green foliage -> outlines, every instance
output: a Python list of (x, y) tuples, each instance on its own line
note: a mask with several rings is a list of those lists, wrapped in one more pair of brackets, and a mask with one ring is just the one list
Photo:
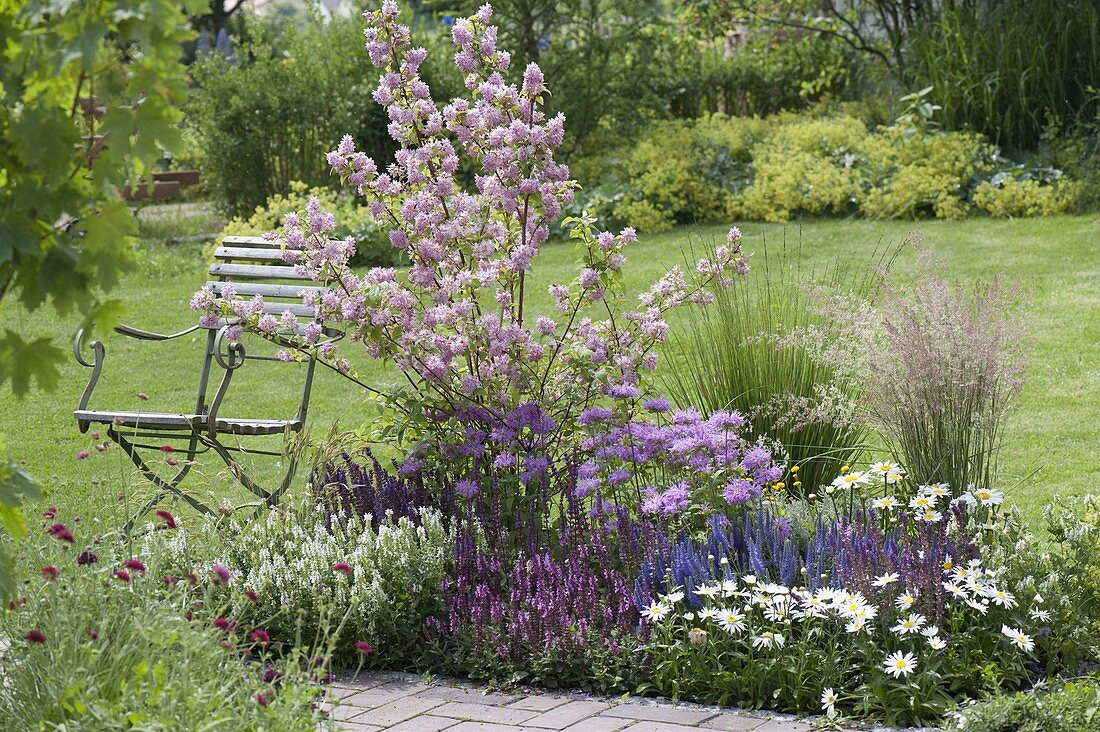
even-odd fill
[(656, 123), (629, 151), (610, 153), (602, 165), (588, 166), (602, 178), (593, 195), (582, 191), (577, 206), (608, 212), (613, 223), (629, 222), (641, 231), (663, 231), (678, 223), (728, 221), (736, 218), (782, 222), (796, 216), (859, 213), (870, 218), (961, 218), (976, 206), (995, 215), (1048, 215), (1072, 209), (1083, 196), (1083, 187), (1053, 168), (1025, 167), (1004, 158), (980, 134), (938, 131), (933, 119), (936, 109), (924, 91), (909, 96), (910, 105), (893, 124), (872, 129), (851, 114), (785, 113), (762, 119), (714, 115), (696, 120)]
[(912, 27), (907, 42), (913, 62), (901, 73), (906, 83), (934, 87), (933, 97), (943, 109), (941, 119), (949, 130), (971, 129), (982, 133), (996, 144), (1016, 150), (1035, 149), (1050, 116), (1071, 120), (1090, 110), (1096, 111), (1097, 99), (1088, 88), (1100, 86), (1100, 7), (1092, 0), (983, 0), (964, 3), (945, 3), (935, 16)]
[(1100, 683), (1095, 678), (1068, 682), (1053, 689), (1042, 689), (1003, 696), (996, 696), (963, 710), (955, 715), (951, 729), (973, 732), (1097, 732), (1100, 728)]
[[(170, 585), (162, 580), (168, 568), (158, 555), (141, 555), (146, 571), (130, 568), (128, 582), (114, 576), (131, 554), (126, 546), (102, 544), (89, 548), (99, 555), (96, 564), (76, 564), (77, 549), (43, 535), (24, 561), (36, 575), (41, 567), (57, 571), (57, 579), (37, 576), (23, 587), (25, 602), (0, 615), (0, 629), (11, 644), (0, 659), (4, 683), (0, 690), (0, 714), (7, 729), (124, 730), (138, 729), (265, 730), (313, 731), (324, 717), (314, 707), (320, 689), (313, 681), (309, 659), (315, 654), (328, 659), (327, 639), (303, 638), (297, 647), (255, 646), (248, 638), (255, 626), (244, 623), (225, 587), (211, 585), (209, 569), (202, 568), (196, 585), (185, 580)], [(263, 679), (268, 667), (279, 673), (277, 685)], [(213, 625), (217, 616), (231, 623), (225, 631)], [(84, 538), (72, 523), (79, 547)], [(30, 633), (42, 633), (39, 643)], [(257, 701), (262, 692), (267, 706)]]
[(388, 231), (376, 223), (366, 207), (361, 206), (349, 196), (329, 188), (308, 188), (307, 184), (297, 181), (291, 181), (287, 195), (275, 194), (266, 201), (265, 205), (257, 207), (247, 219), (236, 217), (229, 222), (219, 235), (219, 239), (231, 235), (260, 235), (281, 229), (286, 213), (304, 210), (310, 197), (318, 197), (323, 210), (331, 212), (336, 216), (337, 227), (332, 234), (338, 238), (353, 236), (356, 240), (356, 254), (352, 261), (357, 265), (392, 266), (404, 264), (403, 251), (393, 247), (388, 238)]
[[(114, 286), (130, 261), (129, 244), (135, 226), (130, 212), (114, 191), (145, 175), (164, 150), (179, 143), (177, 106), (186, 97), (186, 75), (179, 61), (181, 43), (191, 38), (185, 13), (202, 7), (198, 0), (182, 4), (165, 1), (97, 0), (87, 3), (15, 2), (0, 2), (0, 35), (7, 41), (0, 55), (0, 298), (15, 296), (31, 311), (50, 301), (59, 313), (77, 311), (108, 326), (95, 291)], [(56, 382), (55, 372), (63, 351), (8, 330), (3, 337), (0, 385), (9, 379), (17, 396), (25, 393), (33, 377), (47, 389)], [(102, 150), (94, 142), (99, 136), (106, 139)], [(94, 107), (106, 107), (100, 118)]]
[(1051, 624), (1057, 632), (1055, 638), (1060, 641), (1056, 650), (1063, 667), (1076, 671), (1079, 666), (1100, 663), (1100, 587), (1100, 498), (1090, 495), (1081, 497), (1056, 501), (1043, 509), (1049, 532), (1057, 548), (1052, 558), (1046, 586), (1070, 600)]
[[(37, 500), (40, 496), (40, 492), (32, 476), (15, 462), (0, 457), (0, 525), (14, 540), (20, 540), (26, 535), (26, 520), (19, 508), (24, 500)], [(5, 544), (0, 541), (0, 601), (4, 601), (14, 596), (17, 589), (14, 561)], [(0, 434), (0, 456), (4, 454), (3, 434)]]
[[(275, 194), (289, 194), (292, 181), (303, 181), (311, 188), (332, 181), (324, 153), (335, 148), (343, 134), (352, 134), (358, 149), (379, 160), (391, 160), (395, 147), (386, 130), (388, 120), (371, 95), (376, 79), (364, 80), (362, 70), (371, 66), (362, 41), (362, 22), (359, 16), (322, 20), (312, 15), (280, 26), (277, 19), (246, 15), (233, 58), (213, 54), (199, 59), (192, 70), (198, 86), (190, 103), (188, 124), (202, 152), (203, 182), (226, 214), (244, 217)], [(429, 56), (420, 74), (436, 93), (462, 83)], [(438, 34), (417, 34), (431, 43), (450, 43)]]
[(762, 27), (748, 30), (748, 41), (735, 47), (727, 40), (715, 41), (710, 36), (695, 42), (682, 42), (670, 90), (670, 109), (675, 116), (693, 118), (715, 113), (744, 116), (766, 116), (782, 111), (807, 108), (825, 95), (842, 92), (848, 84), (847, 74), (855, 61), (836, 38), (822, 35), (796, 35)]

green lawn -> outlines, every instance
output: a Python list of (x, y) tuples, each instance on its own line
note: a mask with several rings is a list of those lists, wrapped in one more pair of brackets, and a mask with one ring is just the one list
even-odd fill
[[(1001, 273), (1032, 288), (1035, 303), (1029, 314), (1031, 356), (1027, 386), (1008, 430), (1002, 463), (1003, 487), (1035, 522), (1041, 506), (1053, 496), (1095, 491), (1100, 479), (1100, 309), (1100, 222), (1095, 215), (1010, 221), (984, 219), (924, 223), (818, 220), (789, 225), (743, 224), (747, 252), (759, 249), (764, 236), (770, 245), (801, 240), (801, 253), (810, 265), (825, 266), (839, 259), (863, 267), (875, 246), (895, 244), (917, 230), (946, 264), (948, 277), (966, 281)], [(88, 373), (73, 362), (64, 369), (63, 386), (54, 394), (37, 393), (19, 402), (5, 395), (4, 424), (10, 454), (21, 459), (49, 492), (46, 503), (58, 504), (111, 526), (142, 491), (129, 463), (117, 448), (78, 463), (76, 452), (92, 447), (92, 439), (78, 433), (71, 415)], [(197, 337), (173, 344), (141, 343), (118, 336), (108, 338), (106, 369), (91, 407), (178, 411), (192, 409), (201, 345)], [(195, 321), (186, 301), (203, 280), (207, 257), (199, 245), (144, 243), (142, 266), (128, 277), (118, 293), (129, 305), (131, 325), (165, 332), (181, 329)], [(291, 411), (296, 397), (295, 366), (275, 365), (253, 371), (250, 363), (235, 379), (236, 410), (228, 403), (222, 412), (262, 416)], [(682, 228), (662, 235), (643, 236), (629, 253), (628, 288), (637, 291), (656, 278), (667, 266), (682, 260), (681, 250), (696, 236), (724, 238), (725, 227)], [(324, 436), (335, 419), (348, 428), (360, 425), (367, 408), (361, 390), (331, 373), (319, 374), (309, 420), (311, 433)], [(78, 318), (58, 318), (46, 310), (29, 316), (7, 303), (0, 315), (0, 326), (58, 338), (62, 346), (70, 343)], [(571, 243), (548, 244), (535, 265), (541, 293), (547, 283), (570, 280), (574, 253)], [(221, 490), (226, 480), (220, 465), (204, 460), (193, 488)], [(911, 248), (902, 252), (893, 270), (902, 280), (913, 273), (916, 256)], [(393, 372), (364, 361), (360, 371), (379, 385), (394, 378)], [(149, 401), (138, 400), (137, 392), (148, 394)]]

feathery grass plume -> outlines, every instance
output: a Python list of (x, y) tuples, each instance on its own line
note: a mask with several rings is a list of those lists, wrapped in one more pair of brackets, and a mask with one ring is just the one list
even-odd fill
[(898, 249), (876, 249), (865, 267), (842, 266), (840, 261), (822, 271), (803, 267), (800, 244), (789, 248), (785, 240), (777, 249), (769, 249), (765, 241), (753, 258), (754, 275), (739, 282), (737, 287), (716, 292), (712, 307), (691, 314), (673, 338), (674, 367), (663, 369), (664, 386), (680, 407), (694, 407), (708, 414), (718, 410), (736, 410), (747, 417), (745, 437), (764, 441), (777, 457), (800, 470), (785, 483), (794, 495), (805, 495), (833, 478), (839, 466), (855, 462), (869, 435), (856, 404), (861, 388), (854, 341), (843, 340), (828, 309), (835, 298), (842, 297), (845, 311), (851, 301), (863, 302), (876, 290)]
[(936, 273), (944, 268), (930, 251), (921, 249), (922, 274), (910, 289), (887, 288), (882, 310), (882, 347), (870, 354), (864, 403), (887, 446), (918, 483), (947, 482), (956, 495), (970, 486), (989, 487), (995, 485), (997, 460), (1006, 419), (1023, 385), (1025, 363), (1020, 315), (1026, 299), (1023, 290), (998, 278), (970, 286), (952, 285)]

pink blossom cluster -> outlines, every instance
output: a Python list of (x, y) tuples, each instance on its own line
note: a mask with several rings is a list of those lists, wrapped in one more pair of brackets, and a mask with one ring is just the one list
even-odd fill
[[(478, 424), (432, 417), (429, 430), (452, 430), (440, 441), (463, 442), (471, 429), (489, 433), (521, 404), (537, 403), (554, 425), (553, 436), (540, 435), (539, 449), (552, 455), (556, 439), (574, 434), (578, 413), (604, 399), (640, 398), (642, 373), (657, 366), (655, 347), (667, 338), (666, 312), (676, 307), (709, 303), (711, 287), (730, 285), (733, 275), (747, 273), (747, 259), (741, 255), (740, 232), (733, 228), (726, 243), (692, 269), (674, 268), (643, 294), (635, 311), (617, 312), (625, 248), (637, 239), (631, 227), (616, 234), (595, 229), (595, 219), (587, 215), (563, 221), (584, 254), (576, 280), (548, 288), (557, 316), (532, 317), (524, 310), (533, 295), (529, 280), (533, 261), (577, 185), (553, 155), (563, 140), (564, 116), (547, 117), (542, 110), (546, 82), (537, 64), (527, 66), (519, 86), (506, 80), (511, 56), (499, 48), (490, 5), (453, 25), (454, 62), (465, 75), (467, 95), (439, 108), (418, 72), (427, 51), (412, 46), (410, 29), (400, 23), (397, 4), (387, 0), (379, 10), (365, 13), (367, 49), (372, 63), (382, 71), (373, 98), (386, 109), (390, 134), (401, 146), (393, 163), (381, 167), (346, 137), (326, 157), (333, 171), (362, 198), (377, 221), (388, 228), (391, 243), (408, 254), (408, 273), (380, 267), (359, 276), (348, 267), (355, 241), (329, 241), (335, 222), (313, 199), (305, 212), (287, 214), (281, 237), (286, 241), (287, 259), (331, 291), (304, 299), (325, 320), (343, 328), (374, 357), (392, 361), (416, 387), (417, 409), (394, 399), (399, 412), (444, 416), (477, 406)], [(224, 290), (219, 298), (201, 291), (191, 304), (208, 318), (229, 317), (267, 334), (291, 330), (252, 303), (243, 303)], [(476, 165), (475, 186), (466, 191), (456, 178), (462, 153)], [(319, 329), (297, 334), (302, 349), (317, 344)], [(339, 359), (332, 344), (325, 344), (321, 358)], [(496, 455), (478, 455), (481, 466), (493, 466)], [(517, 447), (503, 442), (493, 448), (505, 453)]]

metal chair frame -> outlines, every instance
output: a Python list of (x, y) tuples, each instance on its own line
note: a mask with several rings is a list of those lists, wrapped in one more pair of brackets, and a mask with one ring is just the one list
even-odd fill
[[(226, 444), (221, 438), (225, 435), (240, 436), (287, 435), (301, 431), (306, 419), (317, 359), (312, 353), (305, 353), (306, 371), (298, 409), (291, 419), (254, 420), (219, 417), (221, 406), (235, 374), (247, 360), (280, 361), (272, 355), (246, 355), (243, 343), (227, 341), (227, 332), (237, 321), (223, 319), (214, 327), (198, 324), (173, 334), (162, 334), (122, 325), (113, 328), (116, 333), (143, 341), (167, 342), (201, 330), (208, 330), (194, 413), (175, 414), (88, 410), (88, 405), (103, 369), (106, 352), (104, 344), (96, 339), (87, 344), (92, 359), (85, 358), (85, 331), (77, 330), (72, 351), (78, 363), (93, 370), (74, 413), (80, 432), (86, 433), (92, 423), (106, 424), (108, 437), (121, 447), (143, 476), (157, 489), (154, 495), (125, 524), (122, 531), (129, 532), (138, 520), (169, 496), (176, 496), (201, 513), (211, 515), (216, 511), (179, 487), (193, 467), (195, 456), (212, 451), (225, 463), (233, 477), (259, 500), (237, 508), (275, 506), (289, 487), (297, 470), (297, 454), (289, 450), (289, 463), (282, 479), (269, 491), (250, 477), (232, 453), (283, 455), (288, 453)], [(217, 260), (208, 271), (220, 279), (207, 283), (215, 289), (238, 277), (257, 279), (305, 280), (292, 266), (282, 263), (280, 244), (255, 237), (227, 237), (215, 253)], [(162, 450), (164, 445), (138, 442), (142, 439), (185, 440), (187, 446), (177, 451), (184, 457), (174, 475), (166, 479), (153, 470), (138, 451), (144, 449)], [(240, 290), (286, 299), (298, 297), (293, 285), (240, 284)], [(288, 309), (303, 317), (312, 311), (301, 304), (265, 303), (265, 311), (273, 313)], [(224, 371), (212, 398), (207, 399), (215, 365)], [(345, 335), (336, 329), (322, 328), (327, 341), (337, 341)], [(263, 261), (266, 265), (225, 265), (238, 260)], [(283, 347), (294, 347), (293, 343), (277, 336), (270, 339)], [(306, 286), (300, 290), (324, 289)]]

